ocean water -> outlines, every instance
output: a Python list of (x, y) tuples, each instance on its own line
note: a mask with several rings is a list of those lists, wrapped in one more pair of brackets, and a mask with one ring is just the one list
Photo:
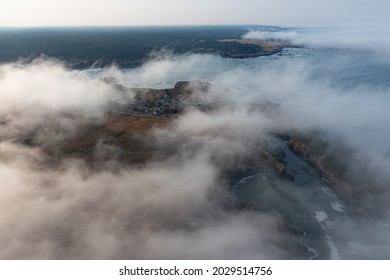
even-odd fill
[(234, 186), (234, 191), (238, 198), (260, 206), (264, 210), (277, 216), (281, 216), (285, 222), (285, 226), (296, 234), (297, 242), (301, 244), (307, 251), (303, 253), (297, 253), (294, 257), (298, 259), (325, 259), (334, 258), (340, 254), (336, 246), (329, 246), (328, 244), (334, 244), (331, 234), (332, 229), (347, 215), (347, 208), (332, 190), (331, 184), (309, 164), (291, 152), (287, 146), (287, 142), (279, 139), (269, 139), (269, 151), (277, 148), (281, 149), (285, 152), (286, 156), (283, 160), (294, 176), (294, 181), (289, 181), (279, 178), (272, 169), (265, 168), (258, 173), (238, 182)]

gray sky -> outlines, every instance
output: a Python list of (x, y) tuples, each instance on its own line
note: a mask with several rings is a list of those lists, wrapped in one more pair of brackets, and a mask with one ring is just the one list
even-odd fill
[(325, 1), (307, 0), (1, 0), (0, 21), (0, 26), (64, 26), (71, 25), (75, 26), (96, 25), (166, 25), (221, 24), (254, 24), (277, 25), (303, 25), (378, 24), (390, 24), (390, 0), (329, 0)]

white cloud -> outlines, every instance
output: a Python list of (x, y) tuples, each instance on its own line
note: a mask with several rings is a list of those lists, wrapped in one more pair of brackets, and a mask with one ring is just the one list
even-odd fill
[[(44, 166), (46, 156), (39, 146), (31, 147), (19, 143), (27, 133), (39, 130), (39, 140), (44, 143), (56, 143), (69, 136), (70, 131), (77, 132), (81, 124), (102, 115), (111, 102), (117, 102), (117, 93), (114, 88), (100, 81), (83, 77), (54, 62), (41, 62), (19, 68), (14, 65), (3, 65), (0, 69), (0, 124), (0, 175), (2, 179), (0, 201), (4, 208), (0, 216), (0, 258), (186, 258), (286, 258), (290, 256), (283, 246), (290, 236), (282, 231), (283, 223), (279, 218), (262, 213), (241, 212), (231, 208), (232, 195), (229, 191), (229, 184), (221, 176), (225, 170), (250, 158), (270, 131), (287, 128), (302, 132), (319, 128), (351, 145), (356, 151), (350, 168), (351, 174), (371, 188), (382, 191), (384, 200), (390, 197), (386, 187), (389, 180), (389, 131), (385, 129), (390, 121), (389, 108), (390, 88), (356, 87), (346, 90), (330, 84), (327, 77), (317, 80), (311, 78), (312, 65), (292, 63), (277, 63), (259, 70), (241, 70), (228, 71), (220, 66), (216, 57), (189, 55), (152, 61), (129, 73), (113, 68), (106, 71), (132, 85), (137, 82), (159, 81), (179, 72), (185, 72), (210, 61), (220, 70), (214, 81), (215, 85), (206, 93), (199, 93), (199, 97), (218, 102), (219, 108), (209, 113), (194, 110), (181, 115), (168, 127), (153, 130), (144, 140), (151, 145), (174, 152), (167, 158), (154, 158), (141, 168), (133, 168), (119, 164), (114, 172), (103, 168), (98, 172), (93, 172), (81, 161), (64, 160), (57, 168)], [(271, 116), (267, 116), (253, 106), (260, 100), (275, 100), (276, 94), (280, 110)], [(347, 257), (361, 249), (347, 245), (340, 253), (341, 257)], [(373, 229), (376, 234), (387, 241), (380, 229)], [(346, 226), (345, 232), (349, 238), (353, 231)], [(247, 90), (244, 94), (237, 88), (244, 85)], [(357, 240), (363, 244), (365, 239), (358, 235)], [(337, 69), (338, 61), (329, 61)], [(78, 117), (64, 117), (65, 112)], [(363, 169), (368, 173), (352, 173)]]
[(272, 32), (266, 31), (251, 31), (242, 36), (245, 39), (268, 40), (281, 40), (292, 41), (298, 38), (298, 33), (296, 32), (288, 32), (276, 31)]

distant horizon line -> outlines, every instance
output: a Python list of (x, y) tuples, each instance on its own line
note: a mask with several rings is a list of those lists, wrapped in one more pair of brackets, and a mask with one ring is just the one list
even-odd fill
[(247, 23), (249, 24), (162, 24), (158, 25), (156, 24), (150, 25), (146, 24), (142, 25), (138, 25), (134, 24), (130, 25), (45, 25), (23, 26), (14, 26), (0, 25), (0, 29), (51, 29), (60, 28), (64, 29), (66, 28), (70, 29), (74, 28), (78, 29), (83, 28), (152, 28), (175, 27), (258, 27), (272, 27), (291, 28), (314, 27), (342, 27), (383, 26), (390, 26), (390, 24), (321, 24), (309, 25), (305, 24), (299, 25), (286, 25), (264, 24), (253, 24)]
[(134, 25), (45, 25), (23, 26), (10, 26), (0, 25), (0, 28), (56, 28), (108, 28), (112, 28), (119, 27), (117, 28), (130, 27), (234, 27), (257, 26), (276, 27), (280, 27), (282, 26), (275, 25), (253, 24), (174, 24), (146, 25), (148, 24), (142, 25), (138, 25), (132, 24)]

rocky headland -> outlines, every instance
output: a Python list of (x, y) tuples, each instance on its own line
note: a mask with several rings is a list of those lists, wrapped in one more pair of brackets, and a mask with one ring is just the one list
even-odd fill
[(294, 44), (289, 41), (281, 40), (267, 40), (245, 39), (224, 39), (218, 41), (221, 43), (226, 43), (224, 44), (235, 43), (241, 45), (241, 48), (244, 49), (252, 46), (254, 50), (250, 53), (246, 53), (242, 51), (240, 53), (239, 49), (234, 52), (232, 51), (224, 53), (225, 52), (221, 52), (221, 55), (225, 57), (238, 58), (249, 58), (253, 57), (266, 56), (281, 53), (284, 48), (295, 48), (301, 46)]

